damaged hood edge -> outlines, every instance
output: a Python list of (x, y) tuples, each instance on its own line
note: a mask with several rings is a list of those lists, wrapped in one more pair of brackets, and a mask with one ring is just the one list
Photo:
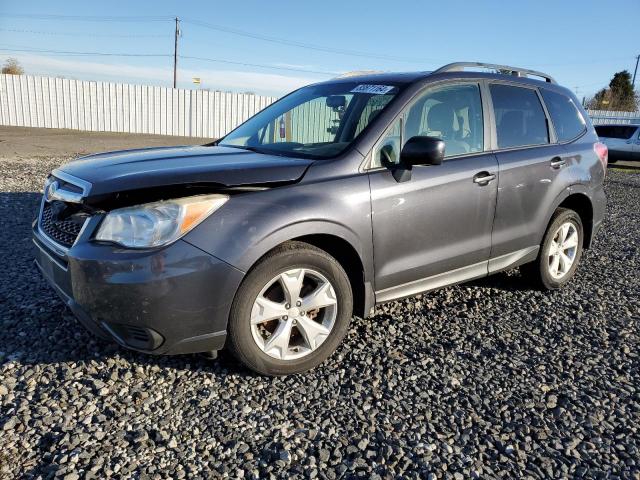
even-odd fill
[(240, 187), (269, 187), (298, 181), (314, 161), (309, 159), (292, 158), (252, 152), (235, 148), (210, 146), (195, 146), (191, 147), (152, 148), (104, 153), (83, 157), (64, 165), (53, 172), (53, 176), (83, 188), (83, 197), (87, 200), (120, 192), (141, 191), (165, 187), (171, 189), (183, 186), (204, 186), (225, 188)]

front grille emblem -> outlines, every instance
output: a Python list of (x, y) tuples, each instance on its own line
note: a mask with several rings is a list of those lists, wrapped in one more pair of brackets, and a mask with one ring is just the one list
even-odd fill
[(54, 196), (59, 187), (59, 183), (58, 182), (54, 180), (54, 181), (50, 183), (46, 190), (45, 195), (46, 201), (49, 203), (57, 197)]
[(53, 180), (46, 189), (45, 196), (46, 201), (50, 203), (54, 200), (62, 201), (68, 203), (82, 203), (86, 190), (83, 187), (83, 193), (74, 192), (66, 189), (62, 186), (60, 184), (57, 180)]

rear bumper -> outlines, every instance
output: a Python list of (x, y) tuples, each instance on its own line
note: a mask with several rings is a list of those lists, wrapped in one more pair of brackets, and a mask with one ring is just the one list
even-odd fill
[(593, 222), (591, 234), (588, 244), (590, 246), (601, 228), (605, 215), (606, 211), (606, 207), (607, 201), (603, 186), (601, 186), (595, 190), (592, 197), (593, 217)]
[(47, 240), (34, 228), (35, 262), (44, 276), (82, 324), (90, 331), (101, 338), (113, 340), (127, 348), (153, 354), (171, 354), (190, 353), (222, 349), (225, 343), (227, 322), (232, 301), (244, 274), (228, 264), (181, 240), (163, 249), (134, 251), (113, 246), (79, 242), (62, 255), (48, 247)]

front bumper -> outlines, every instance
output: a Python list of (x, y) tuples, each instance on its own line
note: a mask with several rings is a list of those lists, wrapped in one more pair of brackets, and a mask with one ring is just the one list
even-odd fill
[(128, 348), (152, 354), (175, 354), (201, 352), (221, 349), (225, 343), (227, 322), (232, 301), (244, 275), (241, 271), (182, 240), (162, 249), (144, 250), (130, 250), (111, 245), (102, 245), (80, 240), (68, 250), (59, 251), (33, 226), (33, 242), (35, 246), (35, 262), (44, 276), (83, 325), (96, 335), (104, 339), (111, 339)]

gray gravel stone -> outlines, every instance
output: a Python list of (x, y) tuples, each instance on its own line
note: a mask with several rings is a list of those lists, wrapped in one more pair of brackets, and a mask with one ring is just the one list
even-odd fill
[(0, 272), (0, 478), (240, 478), (434, 478), (637, 478), (640, 473), (640, 348), (640, 174), (609, 171), (606, 186), (609, 202), (607, 219), (592, 249), (586, 252), (574, 282), (558, 292), (531, 291), (517, 271), (379, 306), (371, 319), (353, 319), (345, 342), (329, 360), (312, 372), (276, 379), (259, 377), (241, 369), (227, 353), (213, 363), (197, 356), (149, 357), (95, 339), (80, 326), (32, 265), (30, 228), (46, 173), (61, 163), (62, 159), (38, 158), (27, 161), (0, 160)]

